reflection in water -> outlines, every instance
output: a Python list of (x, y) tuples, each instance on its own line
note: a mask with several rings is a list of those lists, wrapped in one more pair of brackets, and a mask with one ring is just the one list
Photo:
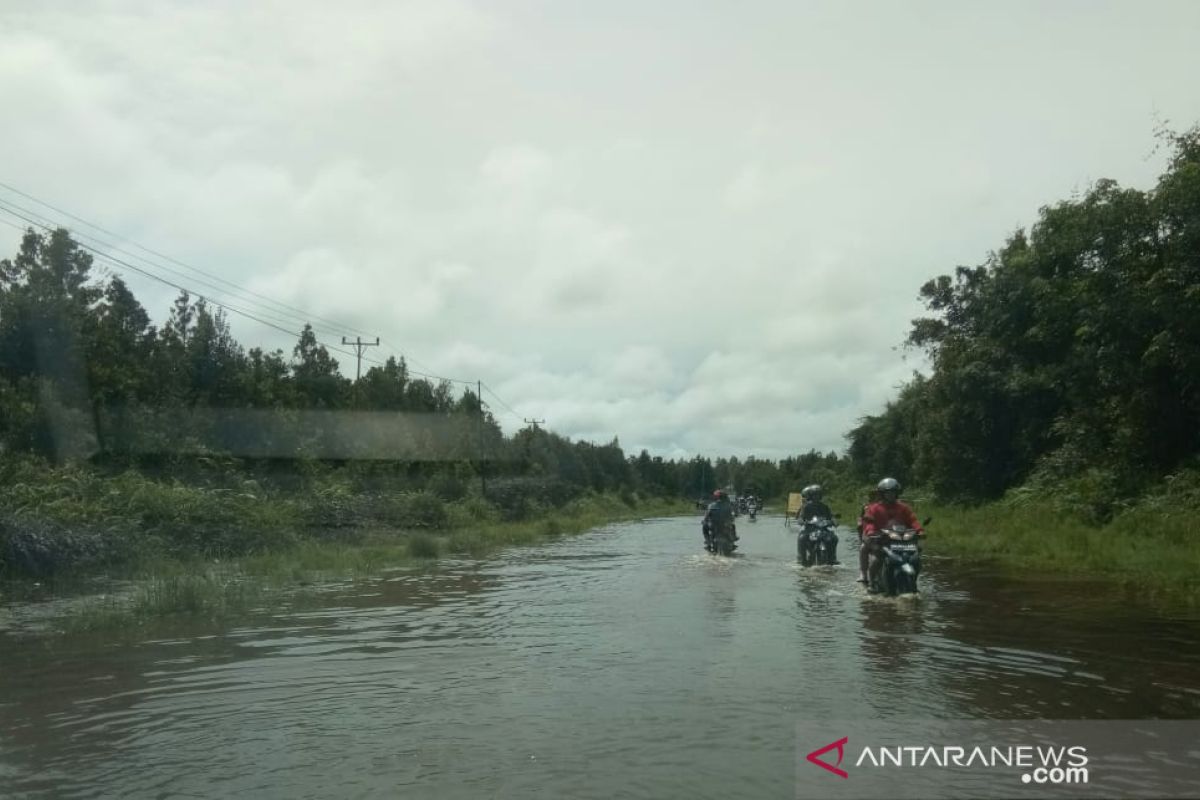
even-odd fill
[(760, 527), (744, 535), (739, 557), (726, 560), (699, 553), (693, 519), (617, 527), (483, 561), (444, 561), (434, 573), (398, 572), (333, 588), (319, 607), (275, 608), (223, 630), (181, 629), (125, 647), (89, 638), (39, 639), (0, 633), (0, 777), (12, 793), (34, 796), (325, 796), (552, 797), (786, 795), (792, 792), (794, 725), (799, 718), (958, 717), (1200, 717), (1200, 638), (1194, 620), (1160, 620), (1119, 601), (1061, 586), (1003, 583), (953, 571), (953, 563), (930, 559), (919, 601), (869, 597), (854, 581), (854, 565), (803, 570), (794, 564), (795, 539)]
[(919, 654), (924, 615), (919, 600), (911, 598), (886, 598), (866, 595), (861, 602), (859, 615), (863, 629), (860, 639), (863, 665), (868, 674), (880, 681), (894, 681), (920, 669)]

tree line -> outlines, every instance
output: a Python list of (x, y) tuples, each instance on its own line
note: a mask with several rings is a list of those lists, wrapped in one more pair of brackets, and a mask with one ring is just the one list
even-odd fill
[(234, 337), (223, 309), (181, 291), (162, 324), (157, 326), (120, 276), (98, 274), (91, 253), (63, 229), (43, 232), (26, 230), (16, 255), (0, 262), (0, 447), (4, 456), (32, 455), (54, 462), (85, 460), (110, 469), (167, 469), (178, 461), (215, 456), (234, 456), (243, 463), (350, 462), (369, 460), (420, 483), (449, 475), (461, 480), (483, 476), (500, 495), (514, 479), (535, 479), (557, 485), (567, 496), (582, 491), (637, 491), (664, 496), (704, 497), (717, 487), (731, 485), (772, 497), (826, 474), (830, 480), (844, 471), (844, 458), (815, 452), (782, 460), (721, 458), (662, 459), (646, 452), (627, 457), (617, 439), (601, 444), (570, 439), (533, 425), (507, 437), (472, 387), (455, 394), (451, 383), (411, 375), (403, 357), (370, 367), (356, 380), (347, 379), (309, 324), (300, 331), (291, 353), (243, 347)]
[(1086, 486), (1089, 502), (1107, 504), (1134, 496), (1175, 471), (1196, 465), (1200, 447), (1200, 127), (1184, 133), (1159, 132), (1170, 153), (1166, 169), (1151, 190), (1125, 189), (1112, 180), (1100, 180), (1081, 196), (1042, 208), (1030, 230), (1018, 230), (982, 264), (929, 280), (919, 290), (929, 314), (913, 322), (905, 344), (928, 353), (932, 367), (928, 375), (915, 375), (881, 414), (866, 416), (848, 435), (848, 456), (858, 478), (893, 473), (953, 501), (986, 501), (1023, 486), (1047, 490)]

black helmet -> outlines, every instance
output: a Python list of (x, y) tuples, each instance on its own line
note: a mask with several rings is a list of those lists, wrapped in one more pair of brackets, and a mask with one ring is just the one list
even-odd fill
[(886, 477), (877, 484), (877, 490), (880, 496), (886, 501), (889, 496), (892, 501), (897, 500), (902, 490), (901, 484), (895, 479), (890, 477)]

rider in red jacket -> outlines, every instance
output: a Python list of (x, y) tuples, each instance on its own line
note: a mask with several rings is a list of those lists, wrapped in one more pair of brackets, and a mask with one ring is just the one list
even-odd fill
[(877, 489), (880, 500), (868, 506), (863, 513), (862, 518), (863, 545), (860, 549), (860, 573), (859, 582), (867, 583), (867, 573), (870, 553), (878, 548), (881, 533), (896, 524), (915, 530), (919, 535), (924, 536), (924, 530), (910, 506), (898, 500), (901, 489), (899, 482), (893, 478), (885, 478), (878, 484)]

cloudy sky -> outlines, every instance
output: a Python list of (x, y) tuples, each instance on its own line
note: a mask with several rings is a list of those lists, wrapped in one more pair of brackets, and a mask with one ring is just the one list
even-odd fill
[[(1015, 229), (1035, 221), (1038, 206), (1067, 198), (1101, 176), (1148, 188), (1163, 165), (1151, 135), (1160, 119), (1182, 129), (1200, 120), (1200, 2), (664, 2), (509, 0), (50, 3), (5, 0), (0, 5), (0, 181), (121, 236), (70, 225), (148, 260), (134, 263), (293, 330), (299, 323), (264, 297), (320, 317), (325, 342), (361, 332), (384, 340), (369, 356), (405, 355), (413, 369), (484, 382), (506, 403), (484, 394), (508, 431), (534, 416), (561, 433), (669, 456), (735, 454), (767, 457), (844, 447), (843, 434), (864, 414), (877, 412), (922, 359), (897, 349), (919, 307), (916, 290), (928, 277), (981, 261)], [(289, 350), (293, 342), (271, 327), (234, 315), (231, 320), (242, 343)], [(134, 274), (128, 281), (159, 320), (175, 291)], [(134, 249), (135, 242), (257, 294), (217, 293), (227, 285)], [(63, 216), (1, 188), (0, 199), (62, 222)], [(18, 230), (0, 224), (0, 253), (14, 252)]]

